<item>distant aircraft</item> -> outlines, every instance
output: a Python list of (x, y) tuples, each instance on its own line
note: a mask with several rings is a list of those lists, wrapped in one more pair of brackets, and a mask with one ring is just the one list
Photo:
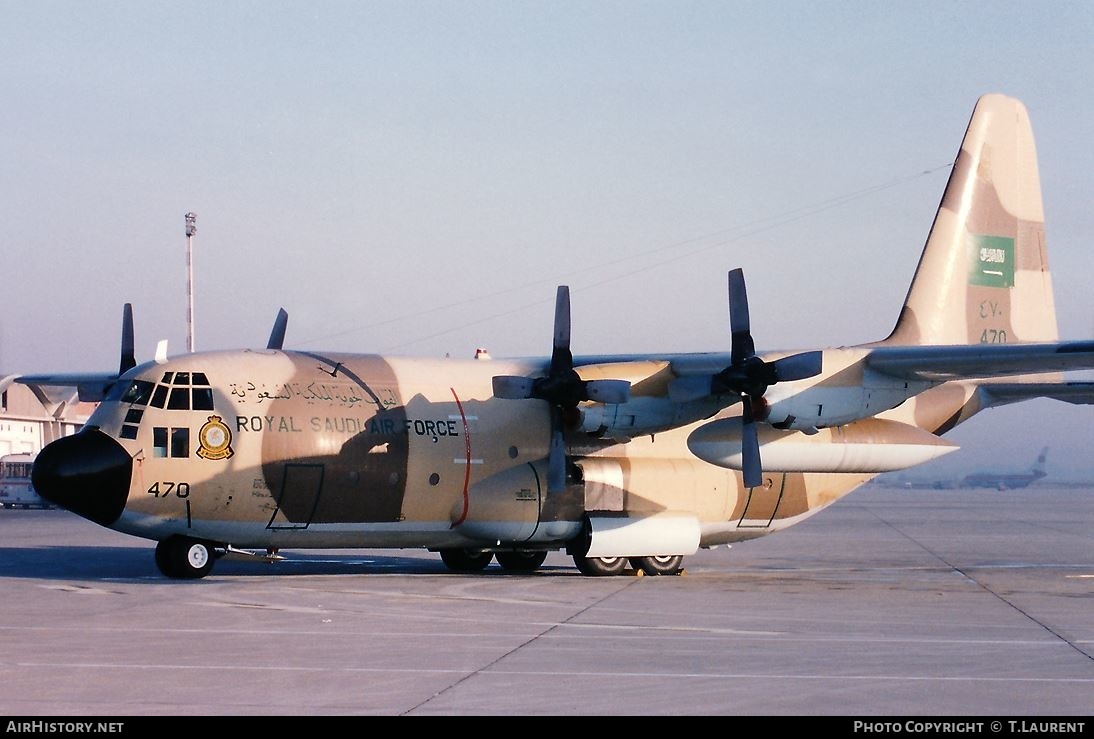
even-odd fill
[(1044, 447), (1038, 456), (1036, 461), (1027, 471), (1019, 472), (979, 471), (966, 476), (962, 479), (961, 487), (984, 488), (992, 488), (1000, 490), (1025, 488), (1034, 482), (1045, 477), (1047, 473), (1045, 469), (1048, 448)]
[(535, 359), (425, 359), (284, 349), (287, 313), (280, 311), (265, 349), (193, 353), (136, 364), (131, 309), (123, 311), (121, 362), (118, 373), (23, 376), (25, 384), (78, 386), (81, 396), (102, 401), (82, 432), (50, 443), (37, 457), (32, 480), (42, 496), (103, 526), (156, 541), (155, 562), (169, 578), (200, 578), (224, 555), (276, 559), (283, 548), (425, 548), (455, 571), (480, 571), (493, 561), (509, 572), (535, 571), (551, 551), (565, 550), (583, 575), (614, 575), (630, 568), (652, 575), (679, 573), (684, 557), (704, 548), (755, 538), (802, 522), (880, 473), (911, 467), (957, 448), (939, 436), (985, 408), (1040, 396), (1090, 404), (1091, 383), (1064, 383), (1062, 371), (1094, 368), (1094, 341), (1058, 342), (1034, 144), (1026, 110), (1019, 100), (991, 94), (978, 100), (893, 333), (874, 344), (790, 353), (755, 350), (743, 273), (733, 269), (728, 276), (730, 353), (572, 356), (569, 290), (557, 291), (552, 355)]

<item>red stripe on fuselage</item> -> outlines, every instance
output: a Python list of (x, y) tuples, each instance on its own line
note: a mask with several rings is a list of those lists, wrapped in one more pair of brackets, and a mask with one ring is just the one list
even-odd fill
[(464, 433), (466, 458), (465, 469), (465, 478), (463, 488), (463, 508), (461, 514), (457, 520), (453, 522), (452, 527), (459, 525), (466, 519), (469, 508), (469, 500), (468, 493), (471, 464), (471, 440), (469, 427), (465, 413), (460, 400), (454, 388), (450, 388), (454, 398), (462, 420)]

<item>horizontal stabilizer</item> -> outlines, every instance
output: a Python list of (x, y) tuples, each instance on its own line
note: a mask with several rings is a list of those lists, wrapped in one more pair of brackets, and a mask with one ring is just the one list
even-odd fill
[(1037, 398), (1047, 398), (1078, 405), (1094, 404), (1094, 382), (1064, 382), (1062, 383), (994, 383), (981, 386), (979, 392), (983, 408), (995, 407)]
[(989, 344), (926, 346), (881, 346), (872, 348), (866, 360), (867, 366), (878, 372), (903, 379), (937, 381), (1009, 376), (1013, 375), (1094, 369), (1094, 341), (1020, 344)]

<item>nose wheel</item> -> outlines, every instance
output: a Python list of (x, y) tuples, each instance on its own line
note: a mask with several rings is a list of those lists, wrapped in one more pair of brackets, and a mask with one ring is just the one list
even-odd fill
[(181, 536), (172, 536), (159, 542), (155, 550), (155, 561), (162, 574), (173, 579), (199, 579), (209, 574), (217, 557), (212, 543)]

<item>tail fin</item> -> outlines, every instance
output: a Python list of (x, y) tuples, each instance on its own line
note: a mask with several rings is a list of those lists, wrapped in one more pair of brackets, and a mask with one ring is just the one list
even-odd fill
[(1045, 473), (1047, 455), (1048, 447), (1044, 447), (1041, 451), (1032, 470), (1036, 474), (1044, 475)]
[(978, 99), (896, 327), (883, 343), (901, 345), (1005, 343), (1058, 340), (1053, 294), (1045, 243), (1043, 210), (1035, 147), (1027, 111), (1019, 100), (993, 93)]

